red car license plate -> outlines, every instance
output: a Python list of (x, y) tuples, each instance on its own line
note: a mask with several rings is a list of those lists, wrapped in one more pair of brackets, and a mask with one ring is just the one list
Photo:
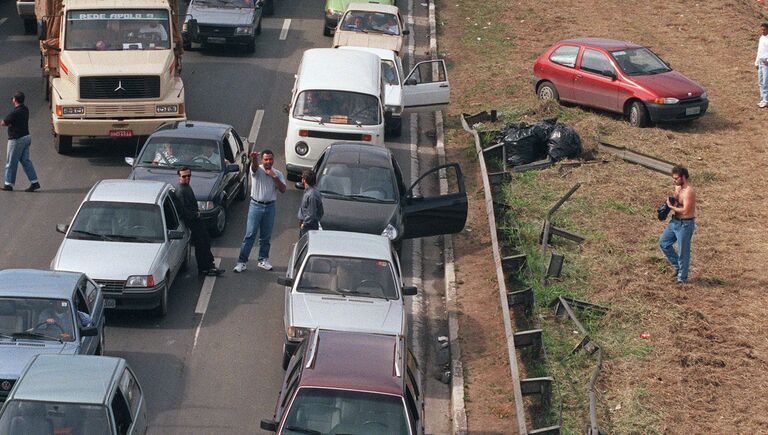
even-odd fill
[(131, 130), (125, 130), (121, 129), (119, 130), (110, 130), (109, 135), (112, 137), (132, 137), (133, 135), (133, 131)]

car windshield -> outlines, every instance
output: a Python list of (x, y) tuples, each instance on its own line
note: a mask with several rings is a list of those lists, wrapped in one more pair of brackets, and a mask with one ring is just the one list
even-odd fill
[(73, 239), (95, 240), (117, 242), (164, 243), (164, 226), (162, 221), (161, 210), (159, 206), (151, 204), (93, 201), (88, 201), (83, 204), (74, 220), (66, 238)]
[(388, 13), (360, 11), (348, 11), (342, 20), (341, 30), (370, 33), (376, 33), (388, 35), (399, 36), (401, 32), (398, 23), (396, 15)]
[(398, 200), (396, 186), (392, 170), (389, 168), (362, 163), (348, 162), (328, 162), (320, 171), (317, 181), (317, 188), (325, 196), (365, 201), (393, 203)]
[(293, 113), (294, 118), (324, 123), (357, 125), (376, 125), (380, 124), (379, 100), (374, 96), (360, 93), (342, 91), (320, 90), (308, 90), (301, 93), (297, 98)]
[(159, 9), (142, 9), (102, 10), (73, 10), (67, 11), (64, 41), (66, 50), (96, 50), (101, 51), (170, 49), (169, 26), (169, 15), (167, 10)]
[(409, 427), (403, 400), (396, 396), (365, 392), (317, 388), (300, 388), (287, 414), (281, 430), (283, 434), (355, 434), (388, 435), (409, 434)]
[(179, 168), (185, 166), (195, 170), (212, 171), (221, 171), (223, 166), (222, 159), (217, 141), (205, 139), (183, 138), (151, 137), (143, 148), (138, 160), (138, 165), (144, 167), (157, 167)]
[(81, 404), (44, 402), (23, 400), (13, 400), (6, 404), (0, 419), (0, 433), (5, 434), (111, 434), (111, 426), (105, 406)]
[(399, 85), (400, 81), (398, 76), (396, 67), (393, 61), (389, 60), (382, 60), (382, 73), (383, 79), (385, 84), (390, 85)]
[(390, 261), (358, 258), (313, 255), (308, 257), (298, 282), (297, 291), (304, 293), (322, 293), (350, 295), (375, 298), (398, 299), (393, 270)]
[(15, 340), (24, 339), (52, 341), (74, 341), (73, 327), (74, 327), (72, 306), (67, 300), (38, 298), (18, 298), (2, 297), (0, 301), (0, 339), (6, 340), (10, 339)]
[(635, 48), (616, 51), (611, 52), (611, 55), (624, 73), (630, 76), (641, 75), (648, 75), (672, 71), (657, 55), (647, 48)]

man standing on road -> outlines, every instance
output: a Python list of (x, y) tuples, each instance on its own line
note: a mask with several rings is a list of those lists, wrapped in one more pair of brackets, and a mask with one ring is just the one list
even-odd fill
[(185, 222), (189, 227), (191, 231), (191, 238), (195, 248), (195, 253), (198, 270), (199, 275), (218, 276), (224, 273), (223, 269), (216, 268), (210, 246), (210, 239), (205, 225), (201, 219), (195, 195), (190, 185), (191, 171), (188, 167), (183, 167), (177, 170), (178, 178), (178, 184), (177, 195), (182, 206), (181, 212)]
[(323, 215), (323, 210), (322, 197), (319, 191), (315, 188), (316, 180), (316, 175), (312, 169), (305, 169), (302, 174), (302, 183), (305, 189), (300, 207), (298, 212), (298, 216), (300, 227), (299, 237), (301, 237), (310, 230), (318, 230), (320, 221)]
[[(269, 261), (269, 255), (271, 236), (275, 218), (275, 203), (277, 196), (277, 192), (284, 193), (286, 189), (286, 180), (283, 173), (273, 167), (274, 153), (270, 150), (266, 149), (261, 152), (251, 152), (251, 175), (252, 179), (251, 196), (247, 219), (247, 224), (245, 236), (242, 242), (237, 264), (234, 268), (234, 272), (240, 273), (247, 269), (246, 265), (257, 234), (259, 235), (259, 244), (258, 267), (267, 270), (271, 270), (272, 266)], [(261, 155), (261, 166), (257, 163)]]
[[(688, 272), (690, 260), (690, 251), (691, 241), (695, 228), (695, 191), (688, 181), (689, 175), (687, 168), (680, 166), (674, 166), (671, 171), (675, 187), (674, 198), (674, 204), (668, 197), (666, 204), (674, 214), (659, 240), (659, 246), (669, 261), (675, 268), (675, 278), (677, 283), (686, 283), (688, 278)], [(676, 241), (678, 245), (678, 253), (673, 246)]]
[(24, 105), (25, 95), (21, 92), (16, 92), (12, 98), (14, 109), (4, 120), (0, 121), (0, 125), (8, 127), (7, 159), (5, 169), (3, 190), (8, 191), (12, 191), (15, 184), (18, 164), (21, 163), (26, 175), (30, 182), (30, 186), (25, 191), (32, 192), (41, 188), (32, 162), (30, 158), (30, 152), (31, 138), (28, 127), (29, 115), (29, 109)]
[(759, 38), (758, 47), (755, 63), (758, 75), (758, 82), (761, 100), (758, 104), (758, 107), (763, 108), (768, 107), (768, 22), (763, 22), (760, 27), (761, 35)]

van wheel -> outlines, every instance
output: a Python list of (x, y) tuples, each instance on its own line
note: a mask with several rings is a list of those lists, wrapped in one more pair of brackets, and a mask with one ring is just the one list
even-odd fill
[(156, 308), (156, 312), (157, 316), (161, 317), (165, 317), (168, 312), (169, 299), (168, 290), (168, 277), (166, 276), (162, 291), (160, 302), (159, 306)]
[(649, 124), (647, 110), (642, 102), (638, 101), (635, 101), (630, 108), (629, 115), (629, 122), (631, 126), (638, 128), (644, 128)]
[(558, 92), (555, 87), (551, 82), (543, 82), (539, 87), (537, 93), (538, 97), (540, 101), (554, 100), (557, 101), (559, 100), (559, 96)]
[(54, 139), (54, 143), (56, 151), (60, 154), (65, 155), (71, 153), (72, 149), (72, 143), (73, 137), (65, 135), (57, 135)]

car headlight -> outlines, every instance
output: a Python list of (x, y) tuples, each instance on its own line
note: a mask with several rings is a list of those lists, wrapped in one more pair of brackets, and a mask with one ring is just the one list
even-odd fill
[(198, 209), (204, 211), (212, 210), (215, 206), (215, 203), (212, 201), (199, 201), (197, 202), (198, 206)]
[(311, 330), (312, 329), (306, 328), (293, 326), (289, 326), (287, 334), (289, 339), (298, 340), (302, 339), (308, 336)]
[(398, 235), (398, 231), (392, 224), (388, 224), (381, 234), (381, 235), (387, 237), (389, 240), (393, 241), (397, 239)]
[(657, 104), (664, 104), (666, 105), (675, 104), (679, 103), (679, 99), (671, 97), (659, 97), (653, 101)]
[(705, 92), (703, 92), (700, 96), (700, 98), (705, 99), (709, 98), (708, 97), (706, 90)]
[(300, 141), (295, 146), (295, 152), (300, 156), (304, 156), (308, 154), (309, 150), (308, 144), (306, 142)]
[(177, 113), (178, 111), (178, 106), (176, 105), (159, 105), (157, 106), (156, 107), (156, 113)]
[(248, 35), (252, 33), (253, 31), (253, 27), (249, 26), (243, 26), (241, 27), (237, 27), (235, 31), (236, 36), (237, 35)]
[(133, 276), (129, 276), (126, 282), (125, 287), (143, 287), (145, 288), (154, 286), (154, 282), (153, 275), (135, 275)]
[(79, 115), (84, 114), (84, 107), (79, 106), (76, 106), (72, 107), (63, 107), (62, 110), (63, 115)]

